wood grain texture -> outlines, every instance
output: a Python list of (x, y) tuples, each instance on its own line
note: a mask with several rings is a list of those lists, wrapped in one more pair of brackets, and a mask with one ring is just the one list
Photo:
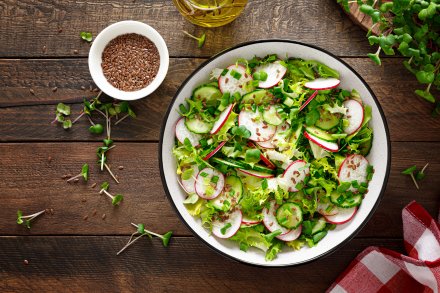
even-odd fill
[[(2, 38), (0, 45), (0, 57), (34, 57), (87, 56), (90, 45), (80, 39), (79, 35), (80, 31), (90, 31), (95, 36), (107, 26), (118, 21), (130, 19), (145, 22), (157, 29), (164, 38), (172, 56), (210, 56), (224, 49), (239, 43), (253, 40), (269, 38), (286, 38), (316, 45), (329, 50), (336, 54), (354, 56), (365, 55), (370, 49), (364, 32), (349, 20), (334, 0), (313, 0), (289, 1), (273, 0), (269, 2), (264, 0), (251, 0), (242, 15), (234, 22), (224, 27), (209, 29), (197, 27), (184, 20), (171, 1), (149, 0), (136, 1), (112, 0), (83, 1), (77, 0), (0, 0), (0, 34)], [(198, 49), (195, 42), (181, 34), (182, 29), (198, 35), (205, 30), (207, 34), (207, 41), (202, 50)]]
[[(8, 77), (0, 80), (0, 141), (55, 141), (96, 140), (97, 138), (89, 133), (87, 119), (82, 119), (70, 131), (64, 131), (58, 126), (48, 123), (54, 119), (55, 105), (59, 102), (72, 104), (72, 120), (81, 111), (81, 103), (84, 97), (90, 98), (97, 93), (90, 92), (90, 87), (94, 88), (85, 59), (58, 59), (54, 60), (0, 60), (0, 76)], [(385, 112), (393, 141), (440, 141), (440, 124), (437, 119), (430, 116), (432, 105), (417, 97), (413, 92), (418, 85), (415, 77), (405, 70), (401, 63), (403, 59), (393, 58), (383, 60), (383, 66), (376, 66), (367, 58), (345, 58), (344, 60), (350, 65), (365, 79), (377, 96)], [(119, 127), (114, 127), (112, 132), (114, 139), (123, 140), (155, 141), (159, 139), (160, 126), (169, 103), (180, 85), (204, 59), (172, 58), (168, 75), (161, 87), (149, 97), (132, 103), (138, 115), (137, 119), (121, 123)], [(419, 121), (415, 125), (412, 121)], [(31, 88), (35, 94), (30, 93)], [(52, 91), (57, 86), (56, 92)]]
[[(3, 211), (0, 215), (0, 235), (61, 235), (65, 234), (88, 235), (116, 235), (132, 233), (133, 229), (129, 224), (143, 222), (152, 229), (161, 232), (172, 230), (179, 235), (191, 235), (175, 213), (167, 199), (161, 183), (157, 155), (157, 143), (117, 143), (115, 148), (109, 155), (109, 161), (121, 181), (119, 185), (115, 184), (106, 172), (100, 173), (95, 162), (95, 150), (98, 144), (92, 143), (57, 143), (13, 144), (5, 143), (0, 145), (0, 153), (3, 157), (0, 161), (0, 186)], [(440, 172), (440, 161), (438, 154), (440, 143), (393, 143), (392, 148), (392, 170), (387, 190), (377, 212), (359, 235), (365, 237), (401, 237), (401, 209), (413, 199), (420, 202), (433, 216), (437, 216)], [(54, 208), (54, 215), (45, 215), (36, 221), (31, 230), (15, 224), (17, 209), (23, 210), (26, 214), (47, 208)], [(422, 167), (428, 160), (430, 164), (426, 178), (421, 184), (421, 190), (417, 192), (410, 178), (399, 174), (402, 170), (414, 164)], [(108, 197), (98, 195), (99, 187), (90, 188), (95, 181), (99, 185), (104, 181), (110, 181), (110, 192), (123, 194), (125, 198), (121, 206), (113, 208)], [(89, 183), (79, 182), (75, 184), (68, 184), (60, 177), (65, 174), (77, 175), (85, 161), (92, 167)], [(103, 221), (100, 216), (105, 213), (107, 218)], [(123, 171), (117, 168), (122, 165)], [(87, 221), (82, 218), (88, 216)]]
[[(358, 253), (370, 245), (380, 246), (403, 252), (403, 244), (401, 239), (385, 240), (357, 239), (351, 241), (336, 253), (307, 265), (287, 268), (264, 268), (249, 266), (227, 259), (209, 249), (198, 240), (193, 238), (173, 238), (169, 247), (164, 248), (158, 240), (142, 239), (118, 257), (115, 253), (126, 243), (128, 237), (0, 237), (0, 259), (9, 259), (0, 267), (0, 291), (4, 293), (40, 291), (43, 287), (45, 292), (227, 292), (323, 292), (345, 268)], [(28, 260), (29, 264), (24, 266), (24, 259)]]

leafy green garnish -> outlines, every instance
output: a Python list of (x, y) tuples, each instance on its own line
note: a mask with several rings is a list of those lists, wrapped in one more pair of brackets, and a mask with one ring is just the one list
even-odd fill
[[(425, 178), (425, 173), (424, 173), (429, 164), (428, 162), (420, 171), (417, 171), (417, 168), (417, 166), (415, 165), (408, 168), (401, 172), (405, 175), (410, 175), (411, 178), (413, 182), (417, 189), (419, 189), (419, 186), (417, 182)], [(418, 172), (414, 176), (414, 172), (416, 172), (416, 171)]]
[(86, 182), (88, 181), (89, 171), (89, 167), (87, 163), (82, 166), (81, 173), (70, 178), (66, 181), (68, 182), (72, 181), (78, 178), (83, 177)]
[(92, 33), (90, 32), (80, 32), (80, 37), (84, 40), (88, 42), (91, 42), (93, 39)]
[(41, 215), (47, 211), (45, 210), (43, 210), (39, 212), (29, 215), (25, 216), (23, 215), (22, 211), (18, 210), (17, 213), (17, 218), (16, 223), (20, 225), (24, 224), (29, 230), (31, 227), (31, 221)]
[(133, 233), (130, 237), (128, 242), (127, 243), (121, 250), (117, 252), (117, 255), (119, 255), (131, 245), (142, 237), (147, 236), (151, 239), (153, 235), (161, 239), (164, 247), (167, 247), (172, 236), (172, 231), (169, 231), (162, 235), (156, 233), (145, 229), (145, 225), (143, 224), (137, 224), (131, 223), (131, 225), (137, 228), (137, 231)]
[(189, 37), (194, 39), (197, 40), (198, 48), (202, 48), (206, 40), (206, 34), (204, 33), (199, 37), (197, 37), (191, 34), (186, 31), (182, 31), (185, 35), (189, 36)]

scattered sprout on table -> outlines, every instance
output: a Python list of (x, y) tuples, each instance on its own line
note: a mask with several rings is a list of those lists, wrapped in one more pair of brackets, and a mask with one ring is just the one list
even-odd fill
[(29, 215), (24, 216), (21, 210), (18, 210), (17, 213), (17, 224), (21, 225), (24, 224), (29, 230), (31, 227), (31, 221), (41, 215), (47, 211), (45, 210), (43, 210), (39, 212)]
[(189, 37), (194, 39), (197, 40), (198, 46), (198, 48), (202, 48), (203, 47), (206, 40), (206, 34), (204, 33), (199, 37), (197, 37), (191, 34), (186, 31), (183, 30), (182, 32)]

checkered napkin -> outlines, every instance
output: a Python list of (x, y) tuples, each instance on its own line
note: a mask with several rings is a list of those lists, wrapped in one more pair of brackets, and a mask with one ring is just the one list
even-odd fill
[[(425, 209), (414, 201), (407, 206), (402, 211), (404, 239), (404, 243), (408, 256), (384, 248), (374, 247), (369, 247), (359, 254), (349, 266), (338, 278), (327, 291), (328, 293), (355, 292), (440, 292), (440, 225), (429, 215)], [(438, 220), (440, 223), (440, 214)]]

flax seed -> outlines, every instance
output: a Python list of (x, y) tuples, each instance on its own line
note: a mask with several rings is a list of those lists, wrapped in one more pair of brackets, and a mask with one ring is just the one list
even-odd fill
[(104, 75), (111, 84), (117, 88), (124, 91), (135, 91), (144, 88), (150, 84), (157, 75), (160, 63), (160, 56), (157, 48), (152, 41), (144, 36), (137, 34), (126, 34), (117, 37), (109, 42), (102, 54), (102, 67)]

